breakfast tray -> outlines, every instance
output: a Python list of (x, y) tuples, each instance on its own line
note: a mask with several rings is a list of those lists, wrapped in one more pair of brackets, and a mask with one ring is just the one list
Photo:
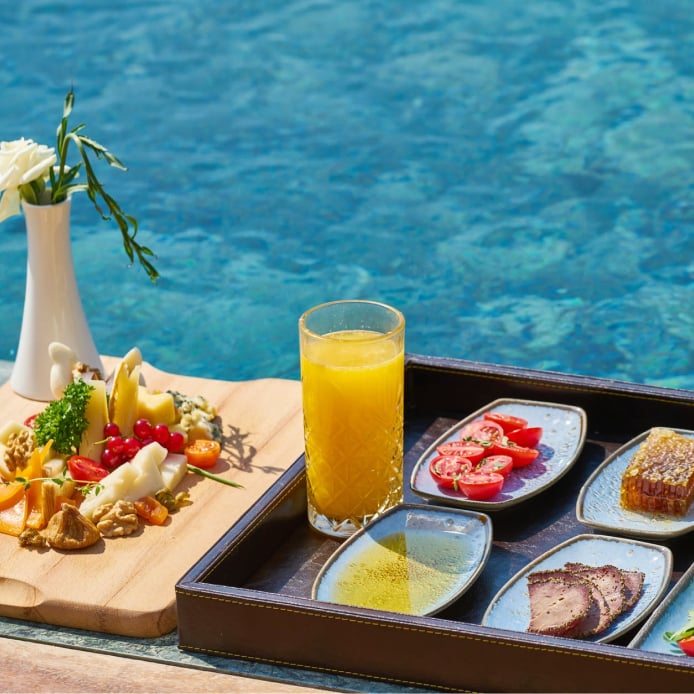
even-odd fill
[[(176, 584), (179, 647), (188, 651), (300, 667), (337, 674), (368, 677), (377, 681), (445, 690), (532, 692), (694, 691), (694, 660), (627, 648), (638, 626), (608, 645), (480, 626), (483, 615), (500, 588), (528, 563), (565, 540), (593, 531), (576, 521), (576, 501), (583, 483), (609, 454), (643, 431), (655, 426), (688, 429), (694, 424), (694, 392), (646, 386), (564, 374), (413, 355), (406, 359), (405, 481), (422, 452), (455, 422), (499, 398), (531, 399), (583, 407), (587, 415), (588, 431), (583, 451), (571, 470), (550, 488), (526, 502), (493, 514), (493, 546), (487, 565), (473, 586), (456, 602), (432, 618), (316, 602), (309, 597), (313, 580), (339, 542), (312, 532), (307, 523), (303, 456), (266, 493)], [(679, 537), (663, 542), (673, 553), (672, 585), (694, 561), (694, 537)], [(423, 501), (406, 488), (405, 501)]]

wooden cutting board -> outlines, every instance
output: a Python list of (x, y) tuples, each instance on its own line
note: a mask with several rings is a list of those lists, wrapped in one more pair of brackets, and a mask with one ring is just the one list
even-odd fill
[[(150, 389), (173, 389), (189, 395), (202, 395), (217, 407), (222, 419), (226, 443), (221, 458), (212, 471), (244, 485), (241, 490), (190, 473), (179, 490), (188, 488), (192, 504), (171, 515), (164, 527), (144, 526), (136, 536), (103, 539), (91, 548), (74, 552), (20, 549), (16, 538), (0, 534), (0, 616), (127, 636), (152, 637), (172, 631), (176, 625), (175, 583), (276, 480), (303, 452), (300, 382), (277, 379), (231, 382), (173, 375), (143, 364), (143, 374)], [(17, 396), (6, 383), (0, 390), (0, 422), (21, 421), (46, 405)], [(107, 371), (119, 361), (106, 356), (103, 361)]]

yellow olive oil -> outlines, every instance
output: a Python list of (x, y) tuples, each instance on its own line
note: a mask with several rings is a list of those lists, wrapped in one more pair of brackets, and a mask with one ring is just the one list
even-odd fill
[(411, 614), (427, 614), (442, 601), (442, 596), (448, 595), (458, 587), (465, 569), (465, 535), (421, 528), (392, 533), (379, 540), (364, 543), (362, 548), (350, 561), (335, 581), (331, 597), (333, 602)]

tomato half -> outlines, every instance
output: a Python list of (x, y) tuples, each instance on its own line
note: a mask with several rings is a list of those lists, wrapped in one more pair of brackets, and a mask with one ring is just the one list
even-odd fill
[(482, 420), (478, 420), (465, 425), (460, 432), (460, 439), (464, 441), (470, 441), (482, 443), (484, 445), (488, 445), (492, 442), (501, 440), (504, 434), (503, 429), (500, 424), (490, 421)]
[(487, 452), (487, 448), (474, 442), (460, 441), (449, 441), (444, 443), (437, 447), (437, 452), (441, 455), (455, 455), (463, 457), (475, 463), (482, 459)]
[(442, 455), (435, 458), (430, 462), (429, 469), (432, 476), (439, 486), (446, 488), (458, 489), (457, 481), (463, 474), (472, 470), (472, 462), (468, 459), (460, 456), (452, 455)]
[(505, 455), (510, 456), (513, 460), (514, 468), (524, 467), (532, 463), (539, 455), (539, 451), (536, 449), (519, 446), (512, 444), (507, 445), (499, 442), (494, 442), (489, 453), (493, 455)]
[(680, 648), (686, 655), (690, 656), (694, 656), (694, 635), (676, 642)]
[(197, 439), (187, 444), (183, 450), (189, 464), (201, 468), (211, 468), (216, 464), (221, 452), (221, 447), (219, 442), (215, 440), (201, 439)]
[(524, 447), (532, 448), (538, 445), (541, 439), (543, 431), (542, 427), (526, 427), (511, 431), (506, 434), (508, 440), (519, 446)]
[(25, 419), (23, 423), (26, 427), (34, 429), (36, 418), (38, 417), (40, 413), (34, 413)]
[(458, 483), (460, 490), (469, 498), (473, 500), (486, 500), (496, 495), (501, 491), (505, 479), (503, 475), (493, 472), (482, 472), (473, 471), (463, 474)]
[(528, 422), (523, 418), (505, 413), (497, 412), (486, 412), (483, 416), (485, 420), (494, 422), (500, 425), (505, 433), (518, 429), (527, 428)]
[(483, 472), (491, 472), (500, 474), (506, 478), (514, 468), (514, 463), (511, 456), (503, 455), (493, 455), (485, 458), (476, 466), (476, 471)]
[(85, 456), (73, 455), (67, 461), (68, 469), (73, 480), (80, 482), (98, 482), (109, 474), (108, 468), (99, 462)]

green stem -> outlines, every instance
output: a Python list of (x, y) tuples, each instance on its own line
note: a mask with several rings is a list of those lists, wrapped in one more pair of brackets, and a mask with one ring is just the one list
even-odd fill
[(208, 478), (226, 485), (238, 488), (243, 488), (243, 485), (216, 475), (191, 464), (187, 464), (188, 470), (193, 473)]

